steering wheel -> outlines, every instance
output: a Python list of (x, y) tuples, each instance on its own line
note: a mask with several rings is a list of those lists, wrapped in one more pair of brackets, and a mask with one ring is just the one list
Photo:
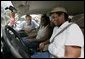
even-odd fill
[(30, 58), (30, 51), (25, 45), (22, 41), (22, 40), (17, 32), (11, 27), (7, 25), (6, 25), (3, 30), (3, 33), (4, 37), (3, 35), (4, 40), (10, 49), (10, 50), (15, 57), (18, 58)]

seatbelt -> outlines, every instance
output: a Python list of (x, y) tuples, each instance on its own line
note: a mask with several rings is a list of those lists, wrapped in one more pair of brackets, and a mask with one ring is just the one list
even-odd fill
[(65, 30), (71, 25), (74, 23), (72, 22), (69, 24), (63, 29), (55, 35), (50, 43), (52, 43), (53, 42), (55, 37), (56, 37)]

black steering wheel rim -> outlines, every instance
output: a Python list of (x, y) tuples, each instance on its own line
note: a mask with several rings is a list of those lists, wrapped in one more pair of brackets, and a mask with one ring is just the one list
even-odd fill
[[(9, 47), (13, 55), (18, 58), (30, 58), (30, 56), (29, 52), (30, 52), (26, 46), (25, 46), (20, 37), (18, 33), (11, 27), (9, 26), (7, 24), (3, 30), (4, 37), (3, 37), (5, 41)], [(6, 34), (9, 34), (8, 30), (12, 31), (14, 34), (18, 39), (18, 41), (16, 41), (15, 37), (13, 40), (14, 44), (16, 42), (18, 42), (19, 46), (17, 44), (15, 45), (19, 47), (17, 48), (12, 44), (11, 43), (10, 39), (13, 39), (11, 38), (13, 37), (9, 38), (10, 37)], [(6, 38), (6, 39), (5, 40), (5, 38)]]

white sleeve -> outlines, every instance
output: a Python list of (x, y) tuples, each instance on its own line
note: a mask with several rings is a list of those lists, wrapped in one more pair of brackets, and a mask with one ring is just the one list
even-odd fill
[(39, 24), (37, 23), (33, 20), (33, 21), (35, 28), (39, 27)]
[(22, 30), (23, 30), (25, 22), (21, 22), (23, 23), (18, 24), (15, 30), (19, 31)]
[(67, 40), (66, 38), (65, 45), (69, 45), (82, 47), (84, 46), (84, 38), (83, 34), (81, 30), (77, 24), (73, 24), (69, 27), (68, 31)]

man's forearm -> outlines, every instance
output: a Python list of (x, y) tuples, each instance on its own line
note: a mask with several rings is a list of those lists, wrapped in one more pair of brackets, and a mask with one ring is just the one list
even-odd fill
[(47, 40), (43, 42), (45, 44), (43, 45), (49, 44), (49, 40)]

